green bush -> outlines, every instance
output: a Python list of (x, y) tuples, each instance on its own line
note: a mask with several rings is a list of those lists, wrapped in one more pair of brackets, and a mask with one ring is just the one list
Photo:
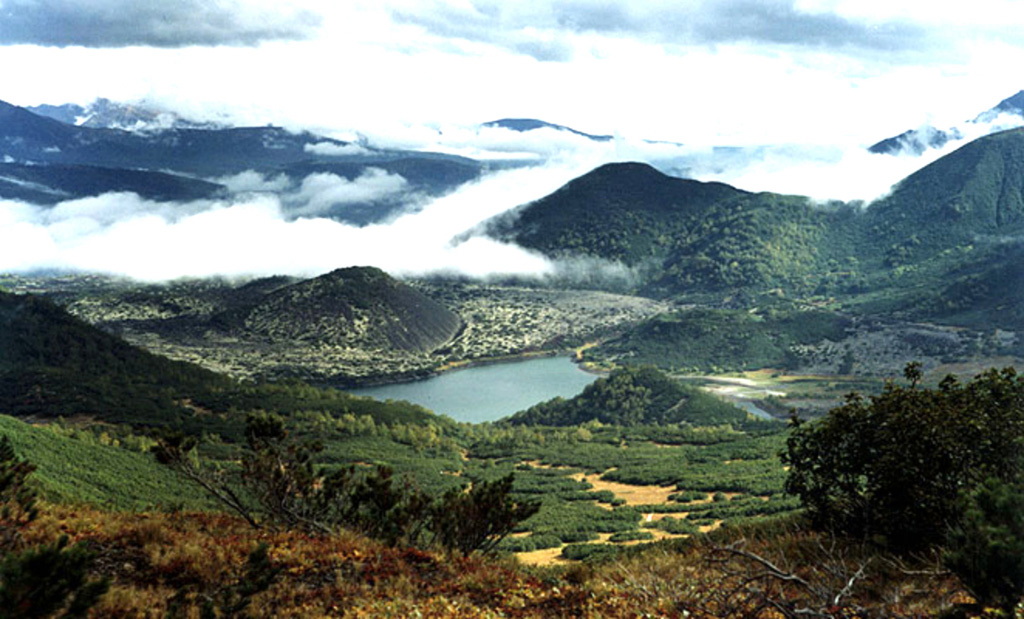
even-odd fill
[(989, 476), (1010, 482), (1017, 474), (1020, 442), (1024, 437), (1024, 381), (1012, 368), (988, 371), (963, 385), (950, 375), (935, 390), (917, 387), (921, 377), (918, 365), (910, 364), (904, 374), (911, 381), (907, 388), (889, 382), (881, 394), (866, 400), (855, 393), (822, 420), (801, 425), (791, 436), (782, 459), (791, 466), (786, 484), (787, 491), (800, 497), (815, 526), (855, 535), (883, 535), (895, 548), (912, 549), (942, 542), (950, 524), (960, 521), (962, 507), (957, 498), (962, 490), (975, 488)]
[(1011, 484), (991, 477), (965, 499), (964, 514), (961, 523), (951, 531), (943, 558), (944, 564), (959, 577), (962, 583), (981, 604), (1001, 609), (1006, 616), (1013, 616), (1015, 607), (1024, 595), (1024, 484), (1019, 481)]
[(699, 533), (699, 527), (686, 518), (678, 518), (667, 516), (658, 520), (651, 522), (649, 528), (654, 528), (673, 534), (686, 534), (691, 535)]
[(647, 531), (633, 530), (635, 531), (622, 531), (611, 535), (608, 541), (616, 543), (631, 541), (649, 541), (654, 539), (654, 535)]
[(499, 544), (498, 549), (502, 551), (520, 553), (559, 547), (563, 543), (557, 534), (549, 533), (535, 534), (524, 537), (507, 537)]
[(598, 558), (604, 558), (616, 555), (619, 551), (619, 547), (609, 544), (570, 544), (563, 548), (561, 555), (564, 559), (580, 561)]

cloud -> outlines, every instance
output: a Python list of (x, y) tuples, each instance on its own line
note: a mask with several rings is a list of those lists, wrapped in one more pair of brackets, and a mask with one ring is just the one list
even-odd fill
[[(954, 145), (929, 153), (925, 157), (873, 155), (861, 144), (832, 145), (800, 144), (728, 147), (653, 141), (618, 135), (611, 141), (595, 141), (575, 133), (549, 128), (520, 132), (500, 127), (478, 126), (444, 126), (439, 130), (426, 131), (411, 139), (406, 135), (405, 146), (487, 160), (515, 160), (529, 162), (587, 162), (592, 168), (603, 163), (633, 161), (648, 163), (671, 175), (705, 181), (721, 181), (747, 191), (769, 191), (786, 194), (805, 195), (817, 200), (870, 201), (888, 193), (893, 184), (944, 154), (953, 151)], [(964, 135), (978, 137), (988, 131), (974, 122)], [(1004, 115), (996, 122), (1004, 124), (1010, 120)]]
[(0, 4), (0, 44), (29, 44), (60, 47), (73, 46), (114, 48), (140, 45), (173, 48), (196, 45), (207, 46), (230, 45), (252, 46), (268, 40), (295, 40), (310, 37), (322, 21), (318, 14), (310, 10), (279, 3), (232, 0), (183, 0), (172, 2), (152, 2), (133, 0), (94, 0), (87, 2), (72, 0), (3, 0)]
[[(870, 201), (887, 194), (895, 183), (965, 142), (952, 142), (945, 148), (927, 152), (925, 156), (880, 156), (868, 152), (862, 143), (840, 144), (792, 144), (725, 147), (708, 145), (704, 143), (684, 144), (646, 140), (619, 135), (608, 141), (595, 141), (575, 133), (549, 128), (520, 132), (500, 127), (444, 125), (439, 129), (380, 136), (371, 134), (370, 141), (377, 145), (400, 143), (405, 147), (460, 155), (482, 160), (507, 160), (538, 163), (548, 161), (585, 163), (592, 168), (603, 163), (633, 161), (648, 163), (670, 175), (699, 180), (724, 182), (746, 191), (768, 191), (785, 194), (805, 195), (816, 200)], [(962, 132), (969, 140), (988, 133), (990, 126), (970, 122)], [(1024, 119), (1003, 115), (992, 121), (993, 128)]]
[(313, 144), (307, 143), (304, 146), (304, 152), (324, 156), (348, 156), (369, 154), (370, 150), (356, 143), (352, 143), (341, 145), (330, 142), (318, 142)]
[(689, 160), (688, 176), (703, 181), (721, 181), (747, 191), (768, 191), (776, 193), (807, 196), (818, 201), (836, 200), (869, 202), (889, 193), (893, 185), (936, 158), (930, 155), (925, 158), (907, 156), (891, 157), (872, 154), (862, 147), (797, 147), (793, 146), (742, 150), (727, 154), (725, 164), (716, 167), (716, 158)]
[(296, 192), (286, 195), (285, 200), (294, 207), (292, 214), (302, 216), (328, 214), (333, 207), (341, 205), (372, 203), (390, 199), (408, 198), (407, 193), (408, 183), (402, 176), (377, 168), (366, 168), (360, 176), (352, 180), (329, 173), (313, 173), (304, 178)]
[(311, 173), (298, 182), (283, 173), (271, 176), (251, 170), (228, 176), (215, 178), (211, 181), (225, 186), (232, 194), (267, 193), (272, 194), (280, 201), (283, 211), (289, 218), (336, 215), (337, 208), (352, 205), (369, 205), (386, 202), (392, 205), (411, 207), (419, 203), (423, 197), (411, 190), (407, 180), (399, 174), (390, 173), (380, 168), (367, 167), (358, 177), (351, 179), (328, 172)]
[(279, 192), (284, 191), (292, 187), (293, 183), (289, 177), (283, 173), (272, 177), (268, 177), (256, 171), (249, 170), (233, 175), (211, 179), (212, 182), (223, 185), (233, 193), (256, 192)]
[(460, 155), (476, 159), (533, 159), (542, 160), (567, 153), (586, 152), (596, 152), (608, 150), (609, 146), (572, 132), (553, 128), (543, 128), (526, 131), (517, 131), (501, 127), (483, 126), (445, 125), (439, 130), (421, 135), (417, 148)]
[[(914, 48), (930, 42), (931, 34), (904, 15), (889, 15), (883, 20), (870, 20), (856, 14), (842, 13), (824, 3), (797, 2), (790, 0), (727, 0), (680, 2), (662, 0), (639, 3), (612, 3), (596, 0), (573, 0), (557, 2), (502, 2), (498, 0), (477, 0), (468, 3), (430, 2), (408, 2), (392, 7), (392, 16), (399, 23), (414, 24), (437, 36), (490, 44), (542, 60), (569, 61), (575, 56), (573, 49), (566, 41), (568, 35), (596, 34), (609, 36), (638, 38), (647, 42), (675, 46), (695, 44), (712, 45), (745, 42), (779, 44), (818, 49), (896, 51)], [(550, 47), (555, 40), (561, 42), (557, 47)]]
[[(322, 217), (306, 216), (295, 218), (281, 198), (271, 193), (241, 194), (236, 199), (187, 203), (155, 203), (131, 194), (114, 194), (62, 203), (50, 209), (16, 202), (0, 202), (0, 272), (30, 272), (40, 270), (64, 270), (117, 274), (151, 282), (185, 277), (291, 275), (312, 276), (344, 266), (373, 265), (397, 275), (460, 274), (474, 277), (507, 276), (541, 277), (554, 273), (555, 267), (544, 257), (511, 244), (480, 237), (454, 240), (459, 234), (508, 209), (550, 193), (585, 169), (564, 165), (511, 170), (489, 174), (455, 192), (387, 222), (358, 227)], [(338, 188), (352, 188), (354, 182), (320, 177), (298, 188), (298, 193), (343, 198)], [(363, 179), (386, 186), (396, 179), (377, 170)], [(320, 198), (309, 197), (310, 206)]]

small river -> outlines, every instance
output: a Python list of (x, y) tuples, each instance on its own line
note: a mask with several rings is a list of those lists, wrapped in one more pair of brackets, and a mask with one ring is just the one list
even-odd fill
[(459, 421), (476, 423), (494, 421), (558, 396), (570, 398), (578, 394), (598, 377), (580, 369), (569, 357), (548, 357), (542, 358), (498, 363), (450, 371), (419, 381), (349, 390), (351, 394), (369, 396), (379, 400), (407, 400)]

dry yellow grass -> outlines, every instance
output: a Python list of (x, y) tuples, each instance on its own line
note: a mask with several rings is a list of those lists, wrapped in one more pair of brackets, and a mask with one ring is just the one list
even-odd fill
[[(600, 474), (573, 473), (568, 477), (589, 483), (597, 491), (607, 490), (612, 492), (616, 498), (622, 498), (628, 506), (671, 504), (668, 496), (678, 491), (672, 486), (645, 486), (602, 480), (600, 476), (615, 469), (609, 469)], [(546, 566), (570, 563), (561, 557), (563, 545), (559, 547), (515, 554), (517, 558), (523, 565)], [(657, 521), (670, 516), (674, 518), (687, 518), (689, 512), (674, 512), (672, 513), (647, 513), (642, 516), (638, 526), (645, 521)], [(687, 534), (673, 534), (657, 529), (645, 529), (653, 534), (655, 541), (672, 538), (686, 538)], [(537, 460), (523, 462), (536, 468), (563, 470), (571, 470), (571, 467), (557, 467), (545, 464)], [(723, 524), (720, 519), (711, 524), (700, 526), (699, 529), (703, 534), (717, 529)], [(691, 502), (692, 506), (711, 503), (716, 492), (708, 492), (705, 498)], [(602, 534), (592, 543), (609, 543), (610, 534)], [(618, 545), (633, 545), (645, 542), (641, 540), (632, 540)], [(735, 492), (722, 492), (730, 500), (739, 494)], [(611, 505), (604, 503), (597, 503), (601, 507), (611, 510)], [(768, 497), (759, 497), (766, 501)]]
[(562, 546), (558, 547), (522, 553), (517, 553), (516, 556), (520, 563), (526, 565), (545, 566), (570, 563), (561, 557)]
[(600, 474), (591, 474), (577, 473), (571, 477), (580, 481), (585, 481), (591, 484), (594, 490), (600, 491), (605, 490), (611, 491), (618, 498), (624, 499), (627, 505), (664, 504), (669, 503), (668, 496), (678, 491), (672, 486), (642, 486), (602, 480)]

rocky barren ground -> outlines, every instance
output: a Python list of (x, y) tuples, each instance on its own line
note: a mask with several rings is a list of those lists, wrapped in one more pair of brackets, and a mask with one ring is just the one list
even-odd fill
[[(294, 285), (296, 280), (277, 278), (240, 285), (229, 282), (208, 280), (160, 285), (139, 285), (106, 278), (68, 278), (7, 280), (9, 290), (48, 294), (83, 320), (120, 335), (132, 343), (170, 358), (188, 361), (240, 378), (293, 376), (316, 382), (333, 382), (346, 385), (423, 376), (447, 365), (532, 353), (567, 351), (670, 308), (671, 304), (644, 298), (590, 291), (573, 291), (463, 283), (412, 283), (412, 287), (458, 315), (464, 324), (454, 337), (431, 350), (400, 349), (387, 345), (294, 337), (293, 329), (268, 329), (266, 313), (261, 313), (260, 329), (223, 328), (221, 317), (231, 309)], [(291, 318), (283, 312), (278, 320), (286, 324)], [(273, 337), (277, 331), (287, 336)]]

